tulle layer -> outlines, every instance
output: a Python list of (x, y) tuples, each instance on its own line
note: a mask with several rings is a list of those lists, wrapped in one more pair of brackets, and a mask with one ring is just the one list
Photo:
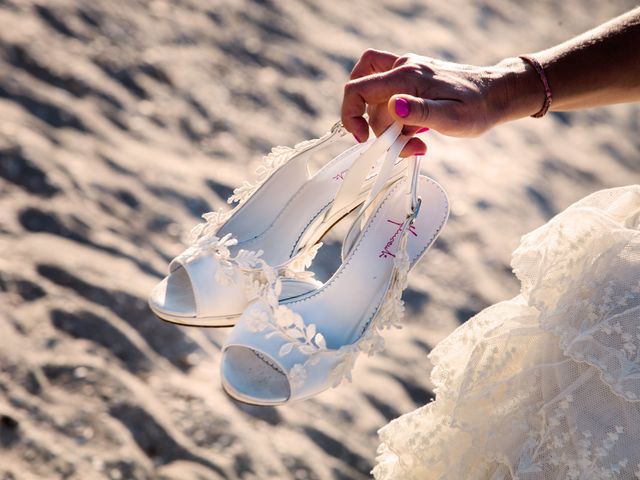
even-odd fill
[(640, 185), (597, 192), (575, 204), (542, 227), (523, 237), (511, 263), (522, 285), (521, 296), (494, 305), (462, 325), (433, 350), (430, 357), (434, 365), (432, 375), (437, 400), (390, 423), (380, 431), (381, 444), (374, 474), (377, 479), (568, 479), (640, 478)]

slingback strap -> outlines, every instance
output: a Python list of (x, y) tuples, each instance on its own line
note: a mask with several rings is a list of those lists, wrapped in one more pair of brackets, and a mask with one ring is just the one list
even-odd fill
[[(340, 197), (337, 202), (335, 200), (327, 205), (325, 209), (313, 220), (312, 226), (299, 238), (295, 248), (306, 257), (304, 251), (318, 244), (321, 238), (317, 233), (327, 229), (318, 227), (323, 224), (330, 227), (346, 215), (357, 205), (362, 205), (371, 191), (373, 185), (376, 181), (384, 156), (384, 150), (379, 147), (380, 156), (374, 161), (373, 165), (366, 176), (363, 183), (355, 187), (354, 175), (350, 180), (351, 186), (344, 187), (343, 178), (338, 193)], [(377, 142), (384, 146), (394, 139), (391, 131), (389, 136), (381, 138), (373, 137), (366, 142), (357, 146), (361, 148), (354, 151), (356, 162), (360, 160), (361, 172), (366, 171), (369, 155), (363, 156), (368, 149)], [(400, 157), (393, 165), (389, 165), (391, 171), (388, 175), (383, 173), (381, 178), (386, 179), (386, 184), (382, 179), (374, 189), (375, 193), (387, 187), (403, 176), (406, 168), (406, 161)]]
[[(405, 165), (401, 162), (388, 164), (385, 170), (381, 171), (385, 151), (389, 150), (402, 130), (402, 125), (395, 123), (388, 128), (380, 137), (369, 139), (365, 144), (361, 144), (361, 150), (356, 153), (357, 157), (342, 180), (340, 187), (332, 203), (314, 222), (318, 225), (325, 223), (331, 225), (338, 219), (345, 215), (356, 204), (360, 203), (366, 197), (371, 190), (367, 185), (373, 184), (373, 190), (377, 193), (389, 184), (395, 178), (401, 175)], [(313, 236), (314, 228), (309, 228), (305, 234), (298, 240), (297, 247), (306, 256), (305, 250), (313, 247), (320, 239)], [(382, 175), (382, 180), (377, 180), (380, 176), (378, 172)]]
[(324, 216), (324, 220), (328, 220), (336, 213), (344, 209), (353, 202), (354, 198), (358, 197), (361, 191), (362, 186), (369, 175), (376, 165), (376, 161), (391, 147), (402, 131), (402, 125), (396, 122), (392, 124), (389, 128), (374, 141), (368, 149), (360, 154), (345, 176), (332, 205), (327, 211)]
[[(240, 187), (234, 189), (233, 194), (227, 199), (227, 203), (237, 203), (236, 209), (247, 201), (277, 169), (286, 164), (294, 162), (308, 161), (307, 153), (313, 150), (320, 150), (329, 146), (344, 136), (348, 133), (340, 121), (334, 124), (329, 131), (319, 138), (301, 142), (292, 147), (274, 147), (270, 153), (263, 158), (263, 162), (256, 171), (258, 178), (253, 183), (246, 180)], [(308, 172), (309, 167), (307, 162), (306, 167)]]
[(410, 200), (411, 202), (408, 217), (412, 223), (418, 215), (421, 207), (422, 201), (421, 197), (417, 196), (417, 189), (419, 176), (420, 166), (422, 156), (416, 156), (411, 157), (411, 163), (412, 161), (411, 170), (412, 172), (410, 188)]
[[(412, 137), (400, 135), (389, 148), (380, 167), (376, 180), (367, 198), (361, 207), (360, 212), (366, 212), (371, 204), (374, 202), (378, 195), (385, 187), (391, 176), (395, 163), (404, 147)], [(362, 226), (366, 221), (366, 217), (363, 216), (360, 221)]]
[[(368, 218), (369, 208), (376, 200), (379, 195), (387, 185), (393, 171), (395, 163), (401, 152), (412, 136), (400, 135), (388, 149), (380, 168), (377, 178), (367, 198), (361, 207), (353, 223), (346, 236), (342, 246), (342, 258), (346, 258), (359, 237), (363, 227), (366, 223)], [(414, 165), (412, 169), (405, 168), (405, 176), (411, 174), (417, 181), (418, 170)], [(409, 186), (411, 182), (407, 182)]]
[(331, 145), (345, 136), (348, 132), (344, 127), (341, 121), (337, 121), (330, 129), (330, 130), (321, 137), (315, 140), (311, 140), (297, 144), (294, 148), (297, 150), (296, 154), (293, 158), (301, 155), (311, 150), (321, 150)]
[[(346, 135), (348, 133), (340, 120), (332, 126), (328, 132), (318, 139), (305, 141), (294, 146), (295, 153), (289, 160), (289, 162), (302, 158), (308, 162), (308, 158), (306, 154), (312, 151), (315, 153), (324, 149), (336, 142)], [(309, 167), (307, 162), (307, 164), (307, 170)]]

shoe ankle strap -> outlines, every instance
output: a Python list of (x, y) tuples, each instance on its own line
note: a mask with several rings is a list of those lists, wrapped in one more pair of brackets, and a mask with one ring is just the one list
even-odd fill
[(306, 141), (296, 145), (293, 149), (299, 149), (298, 153), (289, 161), (303, 161), (307, 162), (307, 171), (309, 174), (309, 157), (319, 151), (324, 149), (338, 141), (348, 133), (341, 122), (337, 121), (330, 129), (330, 130), (321, 137), (315, 140)]
[(337, 193), (332, 205), (327, 211), (324, 216), (325, 221), (329, 219), (337, 212), (339, 212), (354, 202), (352, 201), (359, 196), (366, 179), (376, 167), (376, 163), (392, 146), (402, 131), (402, 125), (398, 123), (394, 123), (382, 134), (365, 150), (361, 151), (358, 159), (356, 159), (346, 174)]
[[(372, 211), (371, 206), (376, 202), (379, 195), (387, 185), (388, 180), (391, 176), (395, 162), (406, 144), (410, 140), (411, 136), (405, 136), (401, 135), (394, 142), (387, 152), (379, 172), (378, 177), (367, 198), (360, 209), (354, 221), (345, 238), (342, 248), (342, 259), (346, 258), (359, 237)], [(412, 157), (404, 161), (409, 163), (404, 170), (405, 183), (407, 191), (407, 203), (406, 207), (407, 219), (412, 218), (410, 223), (401, 227), (403, 231), (408, 227), (417, 214), (421, 201), (417, 196), (417, 183), (419, 172), (419, 161), (418, 157)]]
[[(367, 198), (363, 204), (360, 211), (363, 212), (372, 204), (378, 195), (386, 186), (391, 177), (396, 162), (405, 146), (412, 136), (399, 135), (388, 149), (380, 166), (379, 167), (377, 176)], [(405, 174), (407, 171), (405, 166), (405, 168)]]
[(411, 179), (409, 196), (410, 200), (409, 212), (407, 217), (412, 224), (419, 213), (423, 199), (417, 194), (420, 166), (422, 156), (416, 155), (410, 158)]

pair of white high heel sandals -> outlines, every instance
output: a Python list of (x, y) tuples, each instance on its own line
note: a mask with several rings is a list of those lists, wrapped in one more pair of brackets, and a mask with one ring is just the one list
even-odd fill
[[(338, 123), (324, 137), (299, 144), (292, 149), (277, 147), (265, 160), (257, 184), (244, 183), (229, 200), (239, 204), (228, 213), (215, 212), (204, 215), (205, 221), (194, 229), (193, 245), (170, 263), (170, 274), (152, 290), (148, 303), (156, 316), (181, 325), (216, 327), (235, 325), (222, 350), (221, 369), (222, 385), (228, 394), (238, 400), (255, 405), (277, 405), (308, 398), (349, 378), (357, 356), (362, 352), (372, 354), (384, 347), (380, 331), (399, 323), (403, 312), (402, 296), (408, 273), (435, 240), (449, 216), (447, 195), (436, 182), (419, 174), (419, 158), (398, 159), (409, 138), (401, 134), (402, 126), (395, 123), (380, 136), (347, 149), (310, 177), (308, 163), (311, 154), (333, 143), (347, 132)], [(324, 234), (344, 216), (360, 207), (342, 246), (342, 265), (324, 285), (307, 272)]]

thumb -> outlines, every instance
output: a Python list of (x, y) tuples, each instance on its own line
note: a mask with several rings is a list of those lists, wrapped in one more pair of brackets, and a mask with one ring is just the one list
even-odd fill
[(446, 105), (447, 101), (432, 100), (406, 95), (393, 95), (388, 102), (388, 109), (391, 116), (401, 124), (431, 128), (437, 130), (446, 129), (446, 125), (450, 123), (447, 113)]

